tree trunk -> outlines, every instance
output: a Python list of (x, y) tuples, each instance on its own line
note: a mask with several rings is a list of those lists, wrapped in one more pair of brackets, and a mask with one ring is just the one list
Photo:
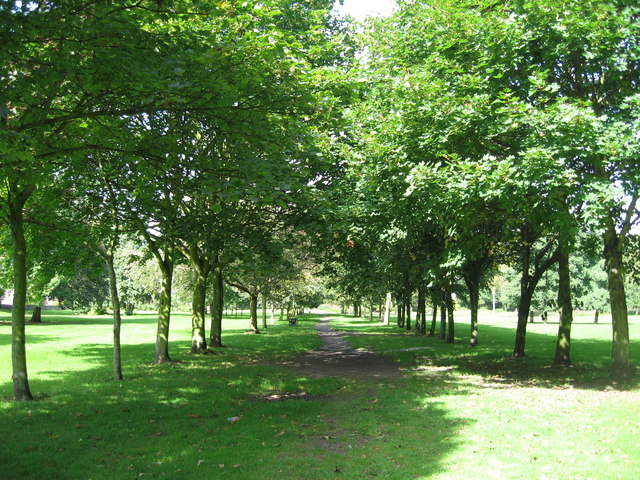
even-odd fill
[[(522, 270), (522, 275), (520, 283), (520, 296), (518, 308), (518, 321), (514, 348), (513, 357), (525, 357), (525, 346), (527, 322), (531, 308), (531, 301), (537, 285), (542, 276), (558, 259), (561, 250), (557, 247), (554, 252), (546, 260), (542, 261), (545, 252), (548, 253), (553, 246), (553, 242), (549, 241), (545, 247), (538, 254), (534, 262), (531, 261), (531, 246), (533, 242), (529, 241), (523, 249)], [(533, 274), (529, 274), (533, 263), (534, 267)]]
[(30, 323), (42, 323), (42, 310), (41, 306), (34, 306), (34, 307), (30, 321)]
[(398, 314), (397, 319), (397, 323), (398, 327), (403, 328), (404, 326), (404, 315), (405, 311), (404, 302), (400, 297), (398, 300), (397, 308)]
[(373, 300), (371, 300), (369, 306), (369, 321), (372, 322), (373, 320), (373, 313), (374, 309), (373, 304)]
[(478, 321), (479, 299), (479, 294), (480, 286), (479, 282), (475, 282), (471, 281), (468, 285), (471, 312), (470, 313), (471, 318), (470, 333), (470, 346), (475, 347), (479, 344), (478, 333)]
[(13, 267), (14, 277), (13, 282), (14, 294), (12, 312), (12, 338), (13, 394), (17, 401), (33, 400), (28, 381), (25, 340), (26, 336), (25, 323), (27, 285), (27, 246), (24, 232), (23, 207), (29, 195), (28, 192), (9, 192), (15, 194), (9, 198), (9, 215), (11, 235), (13, 250)]
[(158, 318), (156, 341), (155, 358), (155, 363), (158, 364), (172, 361), (169, 355), (169, 332), (171, 308), (171, 293), (174, 263), (174, 252), (173, 247), (167, 247), (164, 252), (164, 256), (163, 260), (159, 262), (162, 275), (162, 288), (160, 296)]
[(198, 268), (199, 272), (194, 270), (196, 280), (193, 292), (192, 305), (192, 328), (191, 353), (196, 354), (207, 353), (208, 351), (206, 340), (205, 324), (206, 294), (206, 281), (205, 272)]
[(426, 298), (424, 286), (421, 283), (418, 287), (418, 307), (417, 318), (420, 318), (419, 328), (418, 333), (422, 335), (426, 334)]
[(446, 337), (446, 323), (447, 319), (446, 315), (447, 311), (446, 306), (446, 302), (443, 300), (440, 305), (440, 322), (439, 339), (443, 341)]
[(469, 294), (470, 306), (470, 346), (473, 347), (477, 346), (479, 342), (478, 333), (478, 318), (479, 302), (481, 278), (488, 264), (487, 259), (478, 259), (467, 262), (464, 277), (465, 283)]
[(568, 252), (564, 243), (561, 242), (559, 255), (558, 276), (559, 285), (558, 292), (558, 304), (560, 311), (559, 327), (556, 345), (554, 364), (559, 365), (570, 365), (570, 347), (571, 329), (573, 318), (573, 311), (571, 293), (569, 259)]
[(438, 307), (437, 300), (434, 295), (433, 297), (432, 295), (432, 320), (429, 332), (429, 336), (432, 337), (435, 335), (435, 331), (437, 322), (437, 317)]
[(261, 295), (261, 299), (262, 303), (261, 307), (262, 309), (262, 325), (263, 329), (267, 329), (267, 295), (264, 291)]
[(411, 331), (411, 295), (409, 295), (406, 301), (406, 312), (405, 327), (407, 331)]
[(109, 284), (111, 300), (113, 312), (113, 368), (114, 380), (123, 380), (121, 357), (121, 311), (119, 295), (117, 287), (117, 279), (114, 264), (114, 254), (113, 249), (107, 253), (106, 248), (102, 247), (103, 258), (107, 268), (109, 279)]
[(618, 235), (611, 219), (609, 219), (607, 229), (603, 235), (605, 264), (608, 278), (608, 286), (612, 319), (612, 375), (616, 380), (627, 381), (631, 376), (630, 349), (629, 338), (628, 316), (624, 283), (621, 239)]
[(530, 281), (530, 276), (529, 272), (530, 268), (531, 244), (526, 244), (523, 250), (522, 269), (522, 274), (520, 282), (520, 295), (518, 309), (518, 317), (513, 357), (525, 357), (525, 349), (526, 331), (531, 301), (532, 293), (529, 287)]
[(252, 333), (260, 333), (258, 327), (258, 316), (257, 312), (258, 308), (258, 293), (249, 293), (250, 301), (250, 326), (249, 331)]
[[(224, 306), (223, 296), (224, 292), (224, 287), (222, 271), (222, 267), (219, 265), (215, 265), (213, 269), (213, 287), (211, 309), (210, 347), (222, 348), (221, 334), (222, 326), (222, 321)], [(217, 257), (215, 257), (214, 262), (218, 262)]]
[(390, 321), (392, 305), (392, 296), (391, 292), (387, 292), (385, 302), (385, 307), (384, 311), (383, 324), (385, 325), (389, 325)]
[(452, 292), (446, 292), (445, 296), (446, 308), (448, 316), (448, 326), (447, 330), (446, 343), (454, 343), (455, 339), (454, 322), (454, 305), (452, 296)]

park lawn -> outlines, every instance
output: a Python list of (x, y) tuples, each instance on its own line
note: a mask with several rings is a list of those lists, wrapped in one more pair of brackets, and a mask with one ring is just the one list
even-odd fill
[[(135, 478), (225, 478), (358, 479), (362, 478), (417, 479), (556, 479), (640, 478), (640, 391), (634, 385), (625, 389), (610, 384), (607, 377), (610, 325), (577, 324), (574, 328), (574, 367), (557, 370), (549, 367), (556, 325), (530, 324), (526, 359), (510, 360), (514, 329), (510, 318), (482, 318), (480, 348), (466, 347), (467, 322), (463, 315), (456, 326), (459, 336), (453, 345), (365, 321), (335, 315), (334, 325), (369, 334), (347, 337), (355, 347), (374, 349), (394, 357), (401, 365), (404, 378), (367, 381), (337, 378), (307, 378), (280, 364), (319, 345), (313, 326), (319, 316), (303, 316), (296, 327), (280, 324), (259, 335), (244, 335), (248, 319), (226, 319), (223, 340), (227, 346), (214, 355), (189, 355), (190, 316), (176, 314), (172, 320), (170, 353), (179, 364), (152, 365), (155, 315), (137, 315), (123, 320), (123, 351), (125, 382), (111, 381), (110, 318), (46, 313), (44, 325), (27, 325), (29, 373), (36, 402), (18, 403), (10, 401), (11, 381), (0, 383), (0, 478), (128, 479)], [(2, 324), (0, 336), (0, 378), (10, 379), (10, 325)], [(639, 324), (631, 324), (631, 338), (638, 338)], [(632, 344), (635, 365), (640, 360)]]

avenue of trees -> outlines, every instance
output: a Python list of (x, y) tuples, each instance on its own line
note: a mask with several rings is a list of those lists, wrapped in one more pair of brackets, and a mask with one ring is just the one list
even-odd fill
[[(100, 307), (107, 294), (114, 321), (114, 378), (122, 378), (119, 344), (122, 310), (129, 314), (137, 304), (158, 305), (155, 362), (171, 362), (168, 337), (175, 284), (185, 285), (192, 309), (192, 353), (204, 353), (220, 345), (223, 306), (242, 292), (251, 313), (250, 331), (258, 332), (259, 304), (265, 328), (267, 305), (290, 312), (320, 303), (312, 277), (320, 275), (357, 311), (379, 309), (388, 323), (393, 299), (400, 327), (434, 335), (439, 319), (441, 338), (454, 342), (454, 295), (467, 299), (471, 312), (470, 345), (479, 346), (478, 310), (486, 287), (506, 268), (518, 276), (517, 325), (513, 356), (523, 357), (530, 309), (542, 301), (535, 287), (545, 285), (548, 308), (561, 311), (555, 363), (570, 364), (571, 326), (576, 294), (586, 303), (591, 270), (603, 264), (608, 298), (588, 301), (612, 313), (612, 372), (616, 379), (630, 378), (627, 290), (638, 277), (638, 242), (633, 227), (638, 223), (640, 122), (640, 9), (631, 1), (544, 2), (468, 0), (400, 1), (394, 16), (369, 22), (360, 30), (331, 13), (331, 0), (201, 1), (189, 0), (70, 2), (0, 1), (0, 203), (3, 287), (13, 289), (12, 328), (13, 387), (16, 400), (31, 400), (25, 349), (26, 304), (46, 293), (79, 305)], [(206, 311), (211, 315), (208, 339)]]

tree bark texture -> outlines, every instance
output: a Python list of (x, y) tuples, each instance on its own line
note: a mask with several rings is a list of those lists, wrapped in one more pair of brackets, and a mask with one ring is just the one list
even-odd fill
[(164, 252), (164, 258), (159, 263), (162, 276), (162, 286), (160, 295), (157, 330), (155, 354), (155, 363), (158, 364), (172, 361), (169, 355), (169, 332), (171, 309), (171, 293), (174, 264), (174, 254), (173, 247), (168, 247)]
[(440, 323), (439, 338), (440, 340), (444, 340), (447, 336), (446, 331), (447, 330), (446, 326), (447, 318), (446, 314), (447, 314), (446, 302), (444, 301), (443, 300), (440, 306)]
[(206, 280), (201, 271), (195, 273), (196, 281), (193, 291), (192, 306), (192, 328), (191, 351), (192, 354), (206, 353), (208, 350), (206, 340), (205, 324), (206, 296)]
[(222, 320), (224, 304), (223, 299), (224, 287), (222, 271), (222, 266), (216, 265), (213, 270), (212, 280), (213, 286), (211, 309), (210, 347), (222, 348), (221, 334)]
[(406, 312), (405, 327), (407, 331), (411, 331), (411, 296), (409, 295), (406, 301)]
[(11, 192), (15, 194), (9, 198), (9, 216), (13, 253), (13, 266), (14, 276), (13, 281), (14, 295), (12, 311), (12, 340), (13, 394), (17, 401), (33, 400), (28, 381), (26, 353), (26, 332), (25, 328), (26, 320), (25, 316), (26, 310), (27, 282), (27, 247), (24, 229), (23, 207), (28, 196), (25, 192)]
[(569, 254), (563, 242), (559, 247), (558, 276), (559, 285), (558, 290), (558, 305), (560, 309), (559, 329), (557, 337), (554, 364), (559, 365), (571, 365), (570, 355), (571, 328), (573, 319), (573, 310), (571, 292), (569, 261)]
[(42, 310), (41, 306), (35, 306), (32, 313), (30, 321), (30, 323), (42, 323)]
[(250, 326), (249, 331), (253, 333), (259, 333), (258, 324), (258, 316), (257, 312), (258, 308), (258, 294), (254, 292), (249, 292), (250, 304)]
[(631, 376), (630, 349), (629, 338), (628, 315), (624, 283), (623, 261), (621, 239), (616, 231), (611, 218), (603, 237), (605, 262), (608, 280), (608, 286), (612, 319), (612, 375), (616, 380), (627, 381)]
[(435, 296), (432, 296), (432, 319), (430, 328), (429, 332), (429, 336), (432, 337), (435, 335), (435, 331), (437, 322), (438, 304), (436, 299)]
[(480, 282), (472, 281), (467, 283), (469, 293), (471, 322), (470, 329), (470, 347), (475, 347), (479, 344), (478, 331), (478, 318), (480, 287)]
[(263, 329), (267, 329), (267, 295), (264, 291), (261, 295), (261, 299), (262, 305), (261, 303), (262, 315), (262, 327)]
[(109, 278), (109, 285), (113, 314), (113, 368), (114, 380), (123, 380), (121, 354), (121, 309), (119, 295), (117, 285), (117, 280), (114, 263), (114, 251), (107, 252), (104, 248), (103, 255)]

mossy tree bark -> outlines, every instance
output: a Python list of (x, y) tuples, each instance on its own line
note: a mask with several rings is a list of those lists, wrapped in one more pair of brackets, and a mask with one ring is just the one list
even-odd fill
[(483, 274), (490, 264), (489, 256), (482, 259), (472, 260), (466, 263), (463, 276), (469, 294), (470, 310), (470, 339), (469, 343), (471, 347), (477, 346), (479, 342), (478, 331), (478, 317), (480, 290), (481, 282)]
[(409, 331), (411, 330), (411, 295), (408, 295), (406, 299), (405, 306), (406, 310), (405, 327), (406, 330)]
[(565, 243), (561, 241), (558, 248), (559, 252), (558, 259), (558, 279), (559, 283), (558, 292), (558, 304), (560, 311), (559, 327), (556, 344), (554, 364), (559, 365), (571, 365), (570, 355), (571, 329), (573, 318), (573, 310), (571, 294), (570, 272), (569, 265), (569, 254)]
[(628, 314), (624, 282), (624, 277), (622, 249), (626, 233), (617, 234), (613, 220), (610, 215), (607, 220), (607, 228), (603, 235), (605, 264), (608, 280), (608, 286), (612, 319), (612, 375), (616, 380), (625, 381), (630, 380), (631, 374), (630, 349), (629, 337)]
[[(224, 303), (224, 284), (222, 270), (222, 266), (218, 264), (213, 267), (212, 286), (211, 318), (210, 339), (210, 346), (213, 347), (219, 348), (223, 346), (221, 338), (222, 322)], [(219, 258), (217, 256), (213, 260), (217, 263)]]
[(262, 328), (266, 330), (267, 328), (267, 296), (266, 292), (262, 292), (261, 297), (262, 320)]
[(34, 400), (30, 391), (27, 372), (25, 319), (27, 290), (27, 246), (24, 229), (24, 207), (27, 200), (36, 189), (33, 185), (20, 190), (13, 188), (9, 192), (8, 205), (9, 209), (8, 215), (13, 251), (13, 268), (14, 276), (13, 281), (14, 295), (12, 311), (12, 362), (13, 372), (12, 377), (14, 398), (19, 401)]
[(169, 333), (171, 310), (171, 294), (174, 264), (174, 258), (175, 250), (173, 246), (167, 246), (164, 250), (164, 254), (157, 257), (162, 275), (162, 286), (160, 296), (156, 338), (155, 359), (155, 363), (160, 364), (172, 361), (169, 355)]
[(108, 272), (110, 293), (113, 312), (113, 356), (112, 360), (114, 380), (123, 380), (121, 353), (121, 309), (119, 295), (117, 285), (117, 278), (114, 264), (115, 244), (109, 249), (102, 244), (99, 249), (106, 266)]
[(187, 249), (184, 249), (192, 269), (194, 276), (195, 283), (193, 291), (192, 304), (192, 325), (191, 354), (207, 353), (208, 349), (206, 341), (206, 333), (205, 329), (206, 315), (206, 298), (207, 282), (211, 267), (211, 258), (197, 246), (193, 245)]
[(257, 312), (258, 308), (258, 293), (255, 291), (251, 291), (247, 293), (249, 293), (250, 305), (250, 326), (249, 331), (253, 333), (259, 333), (258, 324), (258, 316)]
[(438, 304), (438, 300), (436, 296), (432, 295), (431, 299), (432, 307), (432, 319), (430, 328), (429, 332), (429, 336), (432, 337), (435, 335), (435, 331), (437, 323)]

